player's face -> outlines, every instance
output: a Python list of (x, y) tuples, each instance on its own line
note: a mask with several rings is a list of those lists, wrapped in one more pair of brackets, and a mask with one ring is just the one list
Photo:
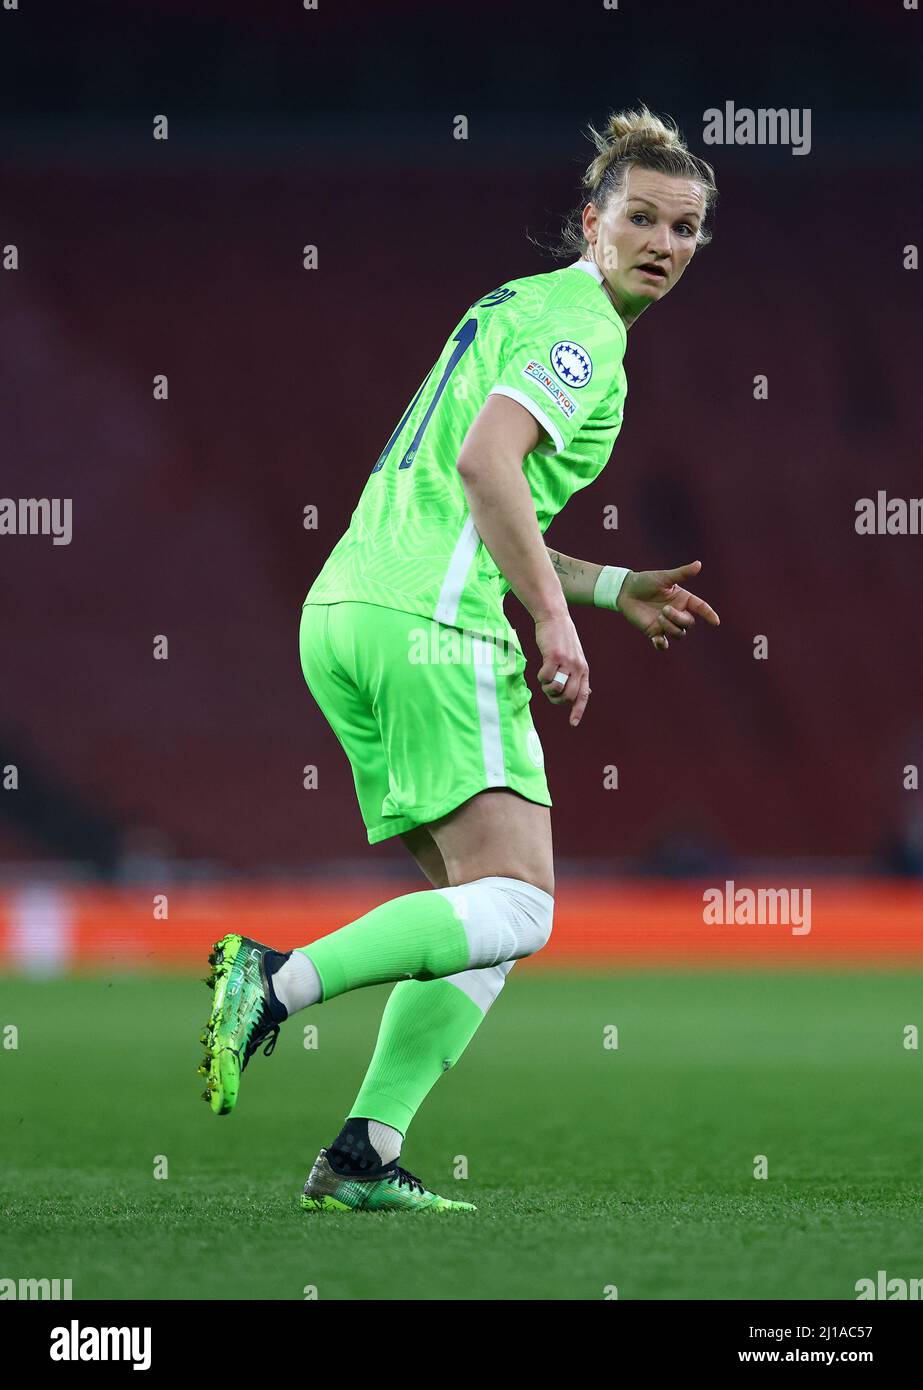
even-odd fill
[(696, 237), (705, 212), (704, 190), (696, 181), (635, 167), (630, 170), (622, 193), (611, 197), (601, 214), (591, 202), (584, 211), (584, 232), (597, 265), (605, 279), (616, 305), (631, 320), (651, 304), (664, 297), (682, 276), (696, 249)]

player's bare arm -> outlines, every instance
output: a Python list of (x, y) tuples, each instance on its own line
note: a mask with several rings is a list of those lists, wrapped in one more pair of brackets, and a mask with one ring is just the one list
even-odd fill
[(457, 462), (471, 515), (479, 535), (500, 570), (536, 623), (536, 639), (543, 661), (537, 677), (543, 691), (553, 703), (571, 702), (571, 726), (578, 726), (590, 694), (587, 663), (575, 627), (569, 615), (564, 591), (542, 538), (530, 489), (523, 471), (523, 459), (537, 447), (543, 434), (534, 416), (516, 402), (502, 395), (490, 395), (466, 435)]

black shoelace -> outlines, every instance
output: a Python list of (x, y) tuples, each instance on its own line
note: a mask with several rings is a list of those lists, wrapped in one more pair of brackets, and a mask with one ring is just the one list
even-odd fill
[(262, 1052), (265, 1057), (271, 1056), (275, 1048), (280, 1032), (280, 1026), (267, 1017), (268, 1011), (265, 1006), (260, 1019), (246, 1045), (241, 1070), (245, 1068), (250, 1059), (265, 1041), (266, 1045)]
[(426, 1191), (421, 1181), (402, 1168), (397, 1166), (391, 1179), (393, 1182), (396, 1178), (398, 1189), (406, 1184), (413, 1190), (414, 1188), (418, 1189), (421, 1195)]

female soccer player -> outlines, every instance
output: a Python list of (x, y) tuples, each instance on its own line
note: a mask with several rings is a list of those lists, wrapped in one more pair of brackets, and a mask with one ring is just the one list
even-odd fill
[(460, 1058), (516, 961), (541, 949), (551, 932), (554, 887), (550, 806), (541, 746), (531, 720), (523, 651), (503, 612), (503, 595), (512, 588), (534, 619), (541, 691), (579, 726), (590, 695), (588, 665), (567, 604), (594, 604), (619, 611), (661, 651), (685, 636), (698, 617), (717, 625), (714, 610), (682, 586), (700, 571), (699, 561), (668, 571), (641, 572), (572, 559), (545, 548), (542, 533), (574, 492), (592, 482), (606, 464), (621, 425), (626, 388), (623, 360), (629, 326), (673, 288), (708, 235), (704, 223), (716, 196), (713, 170), (687, 150), (676, 129), (644, 109), (612, 115), (603, 134), (591, 129), (598, 153), (585, 174), (586, 204), (564, 237), (578, 258), (563, 269), (510, 281), (467, 308), (375, 463), (349, 525), (305, 598), (300, 635), (304, 678), (348, 756), (370, 843), (399, 835), (433, 887), (396, 898), (311, 944), (286, 954), (241, 936), (225, 936), (213, 953), (215, 1004), (205, 1033), (207, 1098), (218, 1115), (234, 1109), (242, 1070), (264, 1040), (269, 1055), (284, 1020), (298, 1010), (359, 987), (394, 981), (367, 1076), (339, 1135), (314, 1163), (301, 1200), (306, 1209), (474, 1209), (434, 1194), (397, 1164), (404, 1134), (434, 1082)]

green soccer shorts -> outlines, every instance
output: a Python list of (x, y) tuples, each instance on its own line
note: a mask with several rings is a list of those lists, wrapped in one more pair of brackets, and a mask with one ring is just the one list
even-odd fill
[(505, 786), (533, 802), (551, 806), (541, 745), (528, 710), (532, 696), (524, 678), (525, 658), (518, 646), (489, 639), (412, 614), (357, 601), (305, 605), (301, 613), (300, 646), (302, 669), (310, 690), (350, 761), (359, 805), (371, 844), (441, 818), (484, 789)]

